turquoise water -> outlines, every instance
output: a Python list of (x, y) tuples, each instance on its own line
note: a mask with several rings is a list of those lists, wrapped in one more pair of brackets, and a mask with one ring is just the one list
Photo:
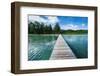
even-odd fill
[(88, 36), (86, 35), (62, 35), (65, 40), (68, 44), (78, 59), (79, 58), (87, 58), (88, 56)]
[(50, 57), (53, 49), (54, 47), (54, 45), (57, 39), (58, 35), (35, 35), (33, 34), (32, 36), (32, 34), (28, 36), (28, 59), (29, 61), (34, 60), (49, 60)]
[[(39, 35), (29, 34), (28, 37), (28, 59), (29, 61), (36, 60), (49, 60), (50, 57), (54, 47), (55, 43), (57, 39), (58, 35)], [(79, 58), (87, 58), (88, 56), (88, 36), (86, 35), (62, 35), (64, 39), (68, 44), (78, 59)]]

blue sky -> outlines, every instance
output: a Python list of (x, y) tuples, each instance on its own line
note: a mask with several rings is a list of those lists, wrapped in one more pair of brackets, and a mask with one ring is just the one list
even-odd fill
[(45, 16), (41, 15), (41, 16), (36, 15), (38, 16), (34, 15), (29, 15), (28, 18), (28, 20), (32, 22), (37, 21), (42, 22), (46, 24), (51, 24), (53, 28), (56, 22), (57, 23), (58, 22), (60, 26), (61, 29), (67, 30), (71, 29), (74, 30), (78, 30), (82, 29), (83, 30), (87, 30), (88, 28), (88, 17), (84, 17), (74, 16)]

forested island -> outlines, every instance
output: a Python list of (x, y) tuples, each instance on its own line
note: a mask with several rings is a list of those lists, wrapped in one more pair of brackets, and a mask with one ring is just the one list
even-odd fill
[(28, 25), (28, 34), (87, 34), (88, 32), (88, 30), (71, 30), (73, 29), (65, 30), (60, 28), (59, 23), (55, 23), (55, 25), (53, 25), (55, 27), (52, 27), (52, 25), (53, 24), (45, 24), (41, 22), (41, 23), (37, 21), (33, 21), (35, 22), (29, 22)]

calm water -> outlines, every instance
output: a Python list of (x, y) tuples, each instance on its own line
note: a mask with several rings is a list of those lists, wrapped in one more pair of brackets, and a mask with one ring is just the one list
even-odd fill
[(79, 58), (87, 58), (88, 56), (88, 36), (86, 35), (63, 35), (63, 37), (70, 47), (78, 59)]
[(29, 35), (28, 40), (29, 45), (28, 46), (28, 60), (49, 60), (50, 57), (53, 49), (54, 47), (54, 45), (57, 39), (58, 35)]
[[(55, 43), (57, 39), (58, 35), (32, 35), (32, 34), (28, 36), (28, 59), (29, 61), (36, 60), (49, 60), (50, 57), (54, 47)], [(88, 43), (87, 38), (88, 40), (87, 35), (62, 35), (65, 40), (68, 44), (78, 59), (79, 58), (87, 58), (88, 52), (87, 47), (88, 49), (88, 45), (87, 41)]]

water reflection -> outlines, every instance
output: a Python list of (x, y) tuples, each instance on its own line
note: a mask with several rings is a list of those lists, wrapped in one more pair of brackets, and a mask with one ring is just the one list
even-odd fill
[(78, 59), (79, 58), (87, 58), (88, 56), (88, 36), (86, 35), (63, 35), (63, 37), (68, 44), (71, 48), (73, 52), (74, 52)]
[(34, 60), (48, 60), (49, 59), (51, 54), (54, 47), (54, 45), (58, 36), (59, 35), (29, 35), (28, 40), (29, 41), (28, 44), (29, 42), (28, 49), (28, 59), (29, 61)]

